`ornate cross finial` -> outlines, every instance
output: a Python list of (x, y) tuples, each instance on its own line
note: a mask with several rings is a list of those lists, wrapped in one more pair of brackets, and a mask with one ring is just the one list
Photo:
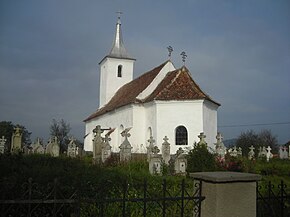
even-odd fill
[(151, 135), (150, 138), (151, 139), (146, 140), (149, 142), (149, 146), (153, 146), (155, 142), (155, 141)]
[(157, 154), (160, 152), (159, 148), (156, 146), (154, 146), (152, 150), (152, 153), (156, 155)]
[(163, 139), (165, 143), (169, 143), (168, 142), (169, 139), (166, 135)]
[(121, 12), (120, 10), (116, 12), (118, 15), (118, 19), (120, 19), (120, 18), (123, 13), (124, 12)]
[(179, 156), (179, 155), (184, 153), (184, 151), (181, 147), (176, 151), (176, 155)]
[(101, 135), (104, 131), (103, 128), (102, 130), (100, 125), (97, 125), (93, 131), (94, 134), (95, 132), (95, 137), (100, 137)]
[(180, 55), (182, 56), (182, 61), (184, 66), (185, 65), (185, 61), (187, 56), (184, 50)]
[(167, 47), (169, 53), (168, 56), (170, 60), (171, 58), (171, 53), (173, 52), (173, 48), (170, 46)]
[(126, 139), (132, 135), (128, 132), (130, 131), (132, 127), (128, 128), (125, 129), (125, 130), (121, 132), (121, 136), (124, 137), (126, 138), (124, 139)]
[(199, 136), (197, 137), (200, 138), (200, 142), (203, 142), (206, 137), (207, 136), (203, 134), (205, 133), (201, 132)]

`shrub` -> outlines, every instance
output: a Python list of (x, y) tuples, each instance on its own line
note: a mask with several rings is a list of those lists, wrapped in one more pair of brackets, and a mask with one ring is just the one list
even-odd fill
[(189, 151), (188, 155), (187, 156), (187, 172), (196, 172), (211, 171), (215, 171), (217, 168), (216, 160), (216, 156), (208, 151), (207, 147), (205, 145), (201, 145), (195, 144), (193, 149)]

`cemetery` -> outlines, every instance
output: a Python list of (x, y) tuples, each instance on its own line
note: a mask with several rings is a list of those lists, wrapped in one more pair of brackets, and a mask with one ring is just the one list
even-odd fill
[[(49, 183), (61, 183), (61, 190), (69, 185), (71, 190), (67, 189), (69, 197), (74, 195), (73, 190), (82, 186), (83, 190), (89, 188), (100, 189), (105, 192), (112, 192), (108, 189), (113, 185), (119, 192), (124, 190), (122, 183), (126, 183), (126, 195), (129, 191), (136, 192), (136, 198), (128, 201), (128, 204), (136, 200), (144, 201), (143, 194), (148, 187), (148, 202), (159, 196), (154, 194), (171, 195), (168, 200), (168, 207), (161, 209), (165, 213), (176, 212), (178, 216), (186, 216), (197, 208), (202, 212), (207, 213), (201, 205), (204, 200), (212, 195), (205, 196), (200, 194), (200, 189), (196, 183), (211, 183), (212, 178), (192, 172), (243, 172), (247, 174), (259, 174), (263, 176), (247, 177), (254, 183), (262, 178), (257, 197), (257, 203), (262, 204), (265, 195), (271, 190), (273, 195), (283, 195), (284, 204), (283, 213), (289, 213), (289, 199), (290, 173), (289, 147), (280, 146), (277, 154), (273, 153), (271, 147), (258, 147), (250, 146), (248, 150), (244, 150), (240, 147), (235, 146), (228, 148), (223, 144), (223, 137), (221, 133), (217, 134), (213, 150), (205, 141), (206, 135), (202, 132), (198, 135), (199, 141), (189, 149), (179, 148), (175, 154), (170, 154), (171, 145), (168, 137), (164, 136), (162, 144), (157, 144), (152, 136), (148, 140), (147, 153), (133, 153), (130, 141), (130, 127), (121, 132), (123, 140), (119, 147), (119, 153), (113, 152), (110, 136), (114, 129), (103, 129), (99, 125), (94, 128), (93, 150), (92, 154), (88, 155), (76, 145), (75, 139), (71, 138), (67, 147), (67, 151), (60, 153), (58, 137), (51, 138), (44, 146), (39, 138), (28, 147), (21, 143), (21, 129), (15, 127), (11, 140), (11, 150), (7, 150), (6, 143), (9, 138), (0, 137), (0, 153), (2, 171), (1, 184), (1, 195), (11, 196), (21, 192), (22, 183), (32, 187), (36, 183), (44, 188)], [(192, 205), (178, 209), (178, 203), (174, 202), (181, 191), (183, 200)], [(154, 215), (161, 212), (160, 209), (151, 208), (145, 211), (149, 217), (151, 211)], [(89, 209), (91, 203), (82, 203), (83, 210)], [(163, 186), (176, 186), (173, 192)], [(136, 216), (143, 216), (142, 211), (138, 210)], [(195, 188), (193, 195), (185, 193)], [(106, 213), (111, 213), (111, 208), (105, 207)], [(114, 203), (108, 199), (109, 206), (114, 207)], [(99, 207), (95, 207), (95, 213), (101, 212)], [(160, 185), (159, 190), (153, 190), (156, 185)], [(63, 206), (75, 207), (64, 202)], [(129, 212), (126, 205), (124, 213)], [(122, 195), (114, 195), (114, 197), (122, 197)], [(284, 214), (272, 216), (287, 216)], [(88, 187), (88, 183), (94, 184)], [(196, 212), (198, 217), (200, 212)], [(268, 185), (270, 180), (272, 184)]]

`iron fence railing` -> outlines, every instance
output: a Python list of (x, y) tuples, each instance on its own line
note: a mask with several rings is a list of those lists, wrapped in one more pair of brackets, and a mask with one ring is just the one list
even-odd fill
[(200, 217), (201, 207), (201, 201), (205, 199), (201, 194), (201, 182), (198, 181), (192, 182), (190, 186), (184, 179), (178, 185), (169, 183), (165, 179), (160, 183), (149, 183), (145, 180), (141, 182), (135, 183), (123, 182), (118, 184), (114, 184), (108, 181), (102, 186), (95, 186), (91, 184), (75, 189), (67, 187), (63, 188), (56, 178), (53, 184), (45, 186), (41, 186), (29, 179), (28, 182), (22, 185), (23, 192), (7, 192), (7, 189), (1, 188), (1, 195), (0, 206), (1, 216), (17, 217), (24, 216), (34, 217), (39, 216), (69, 216), (73, 217), (88, 216), (143, 216), (179, 216), (183, 217), (188, 216), (193, 216)]
[(266, 183), (260, 182), (257, 183), (257, 217), (290, 217), (290, 199), (289, 190), (282, 180), (281, 180), (280, 184), (276, 185), (277, 186), (274, 185), (270, 182)]

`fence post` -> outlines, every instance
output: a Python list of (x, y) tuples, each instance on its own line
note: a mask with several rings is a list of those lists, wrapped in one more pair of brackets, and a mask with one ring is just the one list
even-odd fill
[(256, 182), (261, 179), (260, 175), (255, 174), (232, 172), (200, 172), (198, 173), (191, 173), (190, 176), (197, 180), (201, 182), (201, 188), (202, 196), (206, 197), (201, 203), (201, 217), (246, 217), (256, 217)]

